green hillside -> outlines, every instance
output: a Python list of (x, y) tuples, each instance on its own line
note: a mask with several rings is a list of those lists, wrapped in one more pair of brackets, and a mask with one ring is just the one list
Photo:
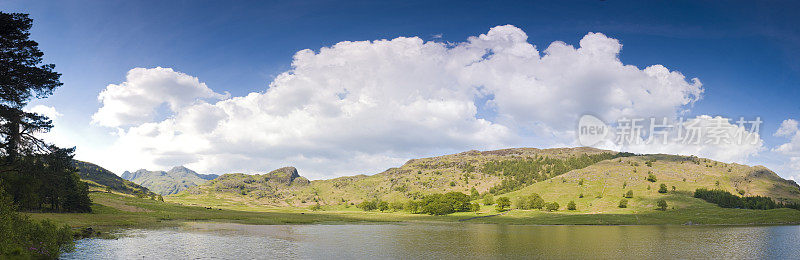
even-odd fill
[[(566, 205), (573, 200), (576, 205), (576, 212), (591, 213), (633, 213), (653, 211), (659, 199), (665, 199), (669, 208), (682, 209), (700, 207), (709, 203), (692, 197), (694, 191), (699, 188), (720, 189), (744, 196), (767, 196), (781, 202), (800, 202), (800, 189), (795, 182), (782, 179), (775, 173), (761, 166), (754, 167), (736, 164), (728, 164), (695, 157), (663, 155), (644, 155), (607, 160), (585, 168), (572, 171), (556, 178), (534, 184), (520, 190), (506, 194), (515, 204), (522, 197), (537, 193), (547, 202), (555, 201), (561, 205), (560, 210), (566, 210)], [(627, 208), (619, 208), (621, 199), (628, 199)], [(633, 195), (630, 199), (623, 196), (631, 190)], [(659, 192), (662, 183), (666, 188), (666, 193)], [(652, 174), (653, 178), (647, 179)]]
[[(361, 175), (314, 181), (301, 185), (265, 181), (265, 175), (228, 174), (216, 180), (169, 197), (170, 201), (193, 205), (246, 207), (253, 206), (283, 207), (288, 206), (302, 207), (315, 205), (342, 206), (355, 205), (363, 201), (377, 199), (390, 202), (403, 202), (420, 199), (427, 194), (455, 191), (471, 195), (473, 189), (478, 193), (475, 199), (490, 195), (495, 198), (508, 197), (517, 205), (522, 197), (537, 193), (547, 202), (558, 202), (560, 210), (565, 211), (570, 201), (574, 201), (577, 210), (568, 212), (600, 214), (622, 214), (654, 212), (658, 200), (664, 199), (670, 209), (705, 208), (713, 204), (691, 197), (696, 188), (722, 189), (741, 196), (768, 196), (780, 202), (800, 202), (800, 188), (792, 181), (784, 180), (765, 167), (723, 163), (694, 157), (663, 155), (635, 155), (583, 147), (550, 149), (519, 148), (490, 151), (471, 151), (450, 155), (410, 160), (402, 166), (369, 176)], [(628, 190), (633, 193), (625, 208), (618, 207)], [(658, 193), (662, 183), (667, 187), (665, 193)], [(646, 179), (652, 174), (655, 182)]]
[(104, 191), (113, 191), (126, 194), (133, 195), (137, 193), (149, 194), (151, 192), (148, 189), (130, 181), (121, 178), (112, 172), (97, 165), (91, 163), (75, 160), (73, 162), (78, 171), (79, 178), (89, 184), (91, 190)]
[(207, 175), (199, 174), (183, 166), (177, 166), (167, 171), (150, 171), (143, 169), (132, 172), (127, 171), (122, 174), (122, 178), (131, 181), (147, 188), (156, 193), (164, 195), (168, 195), (177, 193), (191, 187), (199, 185), (218, 177), (217, 175), (209, 174)]
[[(311, 181), (308, 185), (275, 190), (277, 186), (255, 184), (244, 174), (239, 174), (238, 183), (233, 183), (233, 178), (226, 178), (229, 185), (239, 189), (219, 189), (214, 181), (194, 188), (173, 197), (178, 200), (191, 204), (204, 205), (211, 201), (222, 203), (237, 203), (249, 205), (286, 206), (305, 206), (319, 204), (323, 205), (356, 204), (364, 200), (377, 199), (392, 201), (399, 200), (418, 199), (427, 194), (454, 191), (469, 193), (473, 188), (482, 193), (495, 192), (522, 188), (538, 180), (542, 180), (565, 173), (570, 170), (585, 167), (599, 161), (626, 155), (610, 151), (588, 148), (567, 148), (551, 149), (516, 148), (491, 151), (471, 151), (450, 155), (410, 160), (401, 167), (393, 168), (374, 175), (361, 175)], [(497, 171), (499, 162), (529, 162), (529, 167), (508, 166), (509, 172)], [(490, 171), (484, 171), (487, 165), (493, 165)], [(537, 170), (535, 178), (528, 170)], [(272, 192), (276, 196), (268, 196)]]

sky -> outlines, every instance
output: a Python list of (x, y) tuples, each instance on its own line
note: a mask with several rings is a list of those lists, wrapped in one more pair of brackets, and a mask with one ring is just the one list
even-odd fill
[[(55, 128), (42, 137), (60, 146), (77, 146), (76, 159), (93, 162), (117, 173), (143, 168), (154, 170), (184, 165), (201, 173), (263, 173), (282, 166), (296, 166), (301, 174), (315, 180), (355, 174), (372, 174), (401, 165), (409, 159), (466, 151), (519, 147), (551, 148), (578, 145), (575, 129), (581, 115), (591, 114), (612, 125), (621, 118), (684, 118), (689, 123), (711, 124), (721, 118), (733, 133), (744, 133), (753, 138), (752, 144), (690, 145), (684, 143), (623, 145), (607, 140), (596, 147), (636, 152), (696, 155), (726, 162), (768, 166), (784, 178), (800, 178), (800, 105), (796, 102), (800, 96), (800, 18), (794, 14), (800, 4), (787, 1), (503, 1), (268, 1), (231, 3), (216, 1), (0, 1), (1, 11), (29, 13), (35, 22), (31, 34), (45, 54), (45, 62), (55, 64), (64, 85), (50, 97), (33, 101), (27, 109), (53, 117)], [(735, 126), (739, 118), (764, 121), (757, 130)]]

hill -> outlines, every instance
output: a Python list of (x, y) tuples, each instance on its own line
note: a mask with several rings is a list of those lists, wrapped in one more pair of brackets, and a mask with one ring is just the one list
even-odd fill
[[(250, 206), (256, 205), (267, 206), (352, 205), (371, 199), (402, 202), (421, 198), (427, 194), (455, 191), (471, 194), (476, 199), (491, 195), (495, 198), (506, 195), (516, 205), (522, 197), (537, 193), (548, 202), (558, 202), (562, 211), (571, 200), (576, 203), (578, 213), (621, 213), (652, 212), (658, 199), (666, 199), (670, 208), (706, 208), (714, 205), (691, 196), (696, 188), (722, 189), (738, 195), (751, 196), (768, 196), (780, 202), (800, 202), (800, 188), (795, 182), (783, 179), (765, 167), (730, 164), (694, 157), (666, 155), (636, 155), (584, 147), (550, 149), (518, 148), (489, 151), (472, 151), (442, 156), (410, 160), (399, 168), (391, 168), (379, 174), (350, 176), (326, 180), (317, 180), (301, 185), (269, 182), (264, 175), (235, 174), (189, 189), (185, 192), (172, 196), (170, 200), (187, 204), (222, 206), (227, 205)], [(634, 193), (627, 208), (618, 208), (622, 196), (629, 190)], [(667, 187), (666, 193), (658, 193), (662, 183)], [(651, 173), (655, 178), (655, 182), (646, 180)]]
[(121, 193), (132, 195), (136, 194), (138, 192), (146, 194), (151, 193), (148, 189), (130, 181), (121, 178), (112, 172), (92, 163), (75, 160), (74, 159), (73, 164), (77, 168), (79, 177), (85, 182), (89, 183), (90, 189), (102, 191), (107, 191), (108, 189)]
[[(245, 174), (239, 174), (240, 178), (227, 179), (227, 185), (238, 189), (220, 189), (214, 181), (188, 190), (176, 197), (188, 202), (202, 204), (206, 201), (235, 201), (247, 204), (277, 206), (300, 206), (317, 204), (330, 205), (349, 203), (357, 203), (366, 199), (397, 200), (417, 199), (427, 194), (440, 192), (457, 191), (469, 194), (474, 187), (480, 193), (498, 193), (518, 189), (539, 181), (568, 172), (569, 170), (581, 168), (603, 160), (628, 155), (605, 150), (590, 148), (565, 148), (551, 149), (516, 148), (491, 151), (471, 151), (436, 157), (410, 160), (400, 167), (390, 169), (374, 175), (358, 175), (325, 180), (315, 180), (304, 186), (292, 186), (291, 189), (274, 190), (282, 186), (261, 185), (247, 178)], [(519, 165), (500, 165), (501, 162), (521, 163)], [(497, 172), (502, 167), (510, 168), (505, 172)]]
[[(699, 188), (720, 189), (740, 196), (768, 196), (779, 202), (800, 202), (800, 187), (793, 181), (783, 179), (773, 172), (762, 166), (749, 166), (732, 163), (724, 163), (702, 158), (670, 155), (642, 155), (603, 161), (582, 169), (575, 170), (555, 178), (533, 184), (522, 189), (505, 194), (514, 202), (518, 202), (521, 197), (537, 193), (547, 202), (555, 201), (561, 205), (561, 210), (565, 210), (568, 202), (575, 201), (578, 212), (595, 213), (633, 213), (653, 211), (658, 200), (663, 199), (667, 202), (670, 208), (683, 209), (705, 207), (706, 202), (692, 197), (694, 191)], [(632, 191), (633, 197), (628, 199), (627, 208), (620, 208), (619, 203), (628, 191)], [(658, 192), (662, 184), (666, 187), (666, 191)]]
[(218, 177), (218, 175), (210, 174), (199, 174), (183, 166), (177, 166), (167, 171), (150, 171), (143, 169), (132, 172), (126, 171), (122, 174), (122, 178), (131, 181), (147, 188), (156, 193), (164, 195), (168, 195), (177, 193), (191, 187), (205, 183)]

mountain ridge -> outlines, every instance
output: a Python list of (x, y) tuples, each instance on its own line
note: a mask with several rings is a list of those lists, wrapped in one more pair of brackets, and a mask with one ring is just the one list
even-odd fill
[(144, 169), (140, 169), (133, 172), (127, 171), (123, 172), (121, 178), (131, 181), (147, 188), (161, 195), (168, 195), (177, 193), (191, 187), (199, 185), (211, 180), (218, 178), (220, 176), (213, 174), (200, 174), (183, 166), (176, 166), (167, 171), (151, 171)]

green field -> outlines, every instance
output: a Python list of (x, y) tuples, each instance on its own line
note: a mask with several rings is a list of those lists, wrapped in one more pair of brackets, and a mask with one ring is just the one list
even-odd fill
[[(326, 224), (388, 222), (453, 222), (478, 216), (497, 214), (494, 207), (483, 206), (480, 212), (464, 212), (443, 216), (433, 216), (400, 212), (365, 212), (354, 207), (334, 206), (323, 207), (323, 210), (313, 211), (306, 208), (275, 208), (231, 205), (209, 209), (196, 206), (185, 206), (170, 202), (161, 202), (115, 194), (103, 193), (91, 193), (94, 204), (92, 213), (28, 213), (35, 219), (50, 219), (58, 223), (64, 223), (76, 228), (91, 227), (96, 230), (106, 232), (122, 228), (153, 228), (178, 225), (188, 221), (203, 221), (251, 224)], [(539, 210), (513, 210), (503, 215), (469, 220), (463, 223), (532, 224), (623, 225), (704, 224), (758, 225), (763, 224), (800, 224), (800, 211), (789, 209), (759, 210), (725, 209), (681, 194), (669, 195), (671, 201), (682, 201), (686, 206), (679, 210), (655, 211), (639, 211), (590, 214), (584, 211), (567, 211), (547, 212)]]

